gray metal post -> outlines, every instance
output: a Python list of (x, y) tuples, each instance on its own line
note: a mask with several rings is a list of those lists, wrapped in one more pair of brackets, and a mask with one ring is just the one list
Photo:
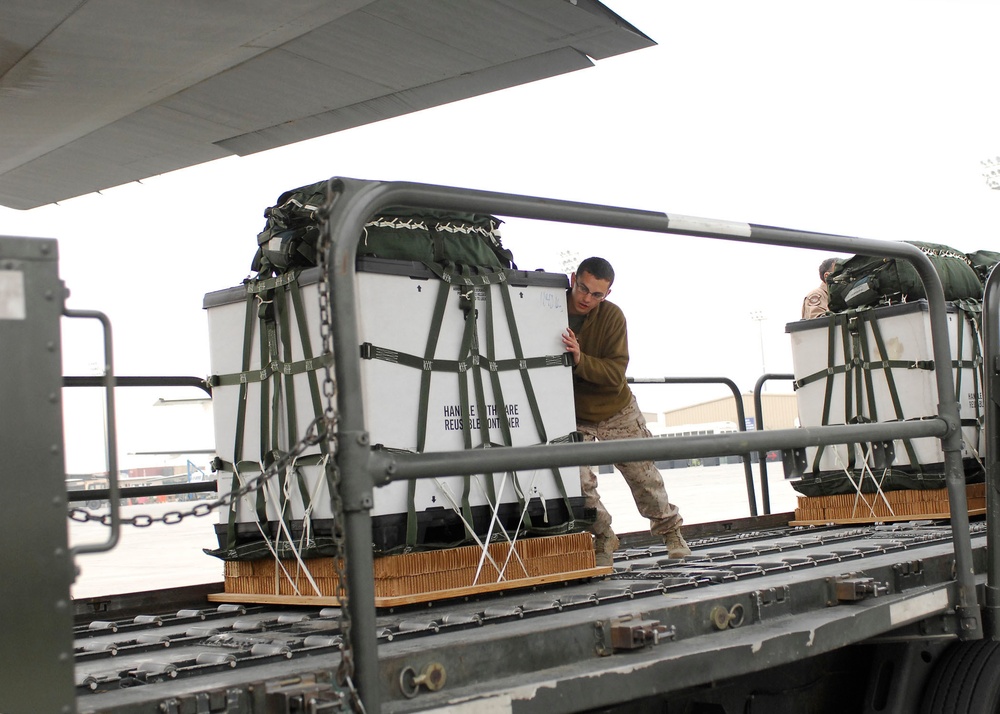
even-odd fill
[(355, 684), (368, 712), (378, 712), (381, 704), (376, 628), (374, 570), (374, 556), (371, 548), (373, 485), (368, 466), (369, 445), (365, 425), (360, 366), (355, 287), (355, 257), (358, 241), (370, 212), (366, 212), (364, 201), (353, 200), (366, 186), (350, 182), (338, 185), (339, 194), (334, 202), (329, 220), (331, 239), (327, 263), (337, 384), (337, 401), (339, 416), (337, 462), (342, 474), (341, 491), (344, 506), (346, 546), (345, 563), (349, 592), (348, 611), (352, 622), (351, 643), (355, 665)]
[(102, 543), (92, 543), (75, 546), (72, 550), (72, 555), (101, 553), (112, 550), (119, 541), (121, 524), (117, 443), (117, 420), (115, 406), (115, 382), (113, 358), (113, 342), (110, 320), (102, 312), (86, 310), (64, 310), (64, 317), (97, 319), (101, 322), (104, 333), (104, 349), (105, 363), (101, 383), (105, 391), (105, 408), (106, 462), (108, 466), (108, 489), (110, 525), (107, 539)]
[[(58, 275), (58, 248), (55, 240), (0, 237), (0, 342), (4, 369), (0, 370), (0, 429), (4, 443), (3, 465), (0, 471), (0, 521), (5, 529), (0, 554), (0, 618), (4, 631), (0, 639), (0, 712), (7, 714), (34, 714), (38, 712), (75, 713), (73, 627), (70, 588), (74, 575), (68, 544), (62, 417), (60, 323), (65, 291)], [(44, 672), (44, 686), (26, 686), (37, 681)]]
[(985, 446), (981, 443), (986, 471), (987, 527), (987, 582), (985, 592), (985, 612), (988, 622), (988, 633), (993, 640), (1000, 640), (1000, 543), (996, 542), (1000, 526), (1000, 445), (1000, 322), (1000, 271), (994, 269), (987, 280), (983, 302), (982, 326), (984, 364), (984, 383), (983, 387), (985, 420), (983, 431)]
[[(754, 398), (755, 426), (757, 430), (763, 430), (763, 413), (761, 397), (764, 384), (768, 381), (774, 379), (793, 380), (795, 375), (785, 374), (765, 373), (756, 381), (753, 394)], [(771, 514), (770, 506), (769, 485), (768, 481), (766, 452), (763, 459), (759, 457), (758, 468), (761, 485), (762, 502), (765, 515)]]
[[(727, 378), (717, 377), (663, 377), (661, 378), (629, 378), (627, 382), (637, 384), (722, 384), (728, 387), (734, 396), (734, 403), (736, 408), (739, 431), (746, 431), (746, 424), (745, 411), (741, 394), (735, 382)], [(740, 456), (744, 467), (748, 501), (751, 517), (757, 517), (758, 513), (749, 452)]]

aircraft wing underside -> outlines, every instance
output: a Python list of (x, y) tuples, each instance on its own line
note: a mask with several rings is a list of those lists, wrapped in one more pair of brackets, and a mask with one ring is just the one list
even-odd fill
[(0, 12), (0, 205), (26, 209), (230, 155), (245, 155), (590, 66), (592, 61), (653, 45), (650, 39), (595, 0), (176, 0), (168, 3), (133, 0), (5, 0)]

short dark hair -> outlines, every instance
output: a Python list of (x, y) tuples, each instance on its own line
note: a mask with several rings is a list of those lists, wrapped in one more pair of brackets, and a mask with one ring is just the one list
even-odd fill
[(821, 279), (824, 279), (826, 272), (834, 270), (834, 269), (838, 261), (838, 259), (834, 257), (825, 259), (819, 266), (819, 275)]
[(600, 280), (607, 280), (611, 285), (614, 281), (615, 275), (614, 270), (610, 263), (605, 259), (598, 257), (589, 257), (581, 262), (577, 270), (577, 275), (583, 272), (588, 272), (596, 278)]

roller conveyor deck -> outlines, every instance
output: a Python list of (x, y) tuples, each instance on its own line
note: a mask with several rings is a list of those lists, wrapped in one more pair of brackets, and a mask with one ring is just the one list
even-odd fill
[[(761, 669), (760, 658), (769, 658), (768, 666), (789, 665), (913, 625), (925, 634), (933, 619), (953, 617), (954, 593), (951, 528), (938, 523), (915, 522), (880, 526), (747, 530), (691, 539), (693, 555), (683, 560), (669, 559), (661, 545), (640, 545), (617, 552), (613, 576), (556, 586), (379, 611), (377, 621), (383, 711), (413, 711), (460, 702), (504, 701), (512, 711), (578, 711), (581, 694), (596, 707), (615, 705), (627, 685), (629, 700), (672, 691), (682, 696), (718, 678)], [(252, 701), (311, 699), (335, 706), (343, 696), (335, 680), (342, 642), (339, 608), (213, 605), (197, 590), (77, 602), (76, 675), (79, 712), (258, 711)], [(976, 572), (985, 568), (985, 524), (971, 524)]]

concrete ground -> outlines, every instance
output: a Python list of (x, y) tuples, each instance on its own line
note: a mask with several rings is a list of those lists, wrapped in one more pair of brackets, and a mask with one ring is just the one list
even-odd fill
[[(81, 571), (72, 589), (73, 598), (79, 598), (222, 581), (223, 562), (203, 553), (202, 549), (219, 547), (213, 528), (219, 517), (214, 513), (203, 517), (189, 517), (174, 525), (155, 524), (145, 528), (123, 526), (120, 543), (114, 551), (106, 554), (78, 556), (77, 564)], [(670, 501), (679, 507), (687, 525), (750, 516), (744, 468), (741, 464), (662, 470)], [(648, 530), (648, 522), (638, 514), (628, 488), (619, 473), (599, 475), (599, 488), (602, 499), (613, 517), (616, 532), (623, 533)], [(796, 494), (784, 478), (780, 462), (768, 465), (771, 513), (795, 510)], [(125, 516), (146, 514), (156, 517), (171, 511), (188, 512), (197, 502), (175, 502), (127, 506), (122, 509)], [(71, 544), (102, 540), (106, 537), (104, 527), (98, 524), (69, 522)], [(764, 513), (761, 498), (758, 467), (754, 466), (752, 471), (759, 513)]]

